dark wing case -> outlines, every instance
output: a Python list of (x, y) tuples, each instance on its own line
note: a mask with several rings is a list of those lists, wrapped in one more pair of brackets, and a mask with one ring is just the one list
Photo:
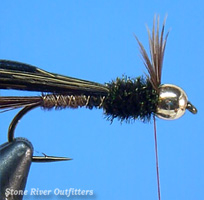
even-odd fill
[(108, 87), (105, 85), (97, 83), (79, 79), (69, 77), (48, 72), (34, 66), (33, 66), (18, 62), (5, 60), (0, 60), (0, 89), (12, 89), (19, 90), (36, 91), (54, 93), (59, 94), (77, 94), (94, 95), (92, 94), (99, 95), (107, 95), (109, 91)]

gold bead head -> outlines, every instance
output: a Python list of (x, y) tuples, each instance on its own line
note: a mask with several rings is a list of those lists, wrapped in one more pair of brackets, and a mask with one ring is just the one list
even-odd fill
[(197, 109), (189, 102), (186, 93), (181, 88), (175, 85), (169, 84), (164, 84), (159, 87), (159, 100), (156, 114), (159, 118), (168, 120), (172, 120), (180, 118), (185, 112), (187, 108), (191, 113), (195, 114), (197, 113)]

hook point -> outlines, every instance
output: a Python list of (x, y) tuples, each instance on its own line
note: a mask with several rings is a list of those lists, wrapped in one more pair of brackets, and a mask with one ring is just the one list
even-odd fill
[(33, 156), (32, 158), (32, 162), (51, 162), (66, 161), (73, 160), (72, 158), (64, 157), (51, 156), (47, 156), (45, 153), (44, 156)]

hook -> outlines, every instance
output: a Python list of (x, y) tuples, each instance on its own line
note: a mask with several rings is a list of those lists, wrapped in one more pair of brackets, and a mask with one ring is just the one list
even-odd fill
[[(14, 140), (14, 132), (17, 125), (20, 119), (28, 112), (34, 108), (40, 105), (36, 104), (33, 104), (35, 105), (26, 106), (21, 110), (17, 113), (17, 114), (13, 119), (9, 126), (8, 133), (8, 142), (13, 142)], [(64, 157), (48, 156), (45, 153), (44, 156), (33, 156), (32, 158), (32, 162), (51, 162), (62, 161), (73, 160), (70, 158)]]

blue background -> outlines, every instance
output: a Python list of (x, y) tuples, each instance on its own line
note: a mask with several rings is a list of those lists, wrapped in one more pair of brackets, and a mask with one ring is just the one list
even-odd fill
[[(142, 1), (67, 1), (63, 0), (55, 1), (50, 0), (38, 1), (20, 1), (3, 0), (0, 7), (0, 58), (20, 61), (37, 66), (48, 71), (101, 83), (108, 82), (123, 74), (133, 77), (140, 76), (145, 72), (145, 68), (140, 58), (138, 46), (133, 34), (137, 35), (146, 48), (148, 48), (148, 39), (145, 24), (152, 28), (153, 17), (155, 13), (159, 14), (162, 22), (165, 14), (168, 14), (166, 30), (171, 29), (166, 49), (162, 79), (162, 83), (172, 83), (178, 85), (184, 89), (188, 95), (189, 99), (199, 110), (197, 116), (187, 112), (180, 120), (171, 121), (157, 120), (158, 134), (158, 144), (161, 190), (161, 198), (166, 200), (179, 199), (197, 200), (204, 199), (204, 162), (203, 149), (204, 145), (203, 122), (203, 88), (204, 80), (203, 65), (204, 7), (202, 1), (154, 1), (150, 0)], [(26, 137), (31, 141), (35, 149), (35, 155), (41, 155), (41, 151), (48, 155), (67, 156), (73, 158), (74, 161), (44, 164), (32, 164), (26, 187), (30, 192), (31, 188), (48, 189), (54, 190), (55, 188), (66, 189), (73, 188), (78, 189), (93, 190), (95, 195), (86, 197), (82, 196), (73, 197), (69, 199), (83, 199), (112, 200), (153, 199), (157, 199), (157, 189), (154, 146), (153, 123), (145, 124), (139, 121), (129, 124), (124, 123), (121, 125), (117, 120), (112, 124), (104, 119), (102, 110), (91, 110), (81, 109), (75, 110), (47, 111), (37, 108), (25, 116), (18, 125), (16, 132), (16, 136)], [(4, 143), (7, 139), (7, 130), (10, 122), (18, 110), (14, 110), (0, 114), (0, 142)], [(1, 90), (1, 95), (39, 95), (39, 93), (8, 91)], [(24, 199), (68, 199), (64, 196), (25, 196)]]

